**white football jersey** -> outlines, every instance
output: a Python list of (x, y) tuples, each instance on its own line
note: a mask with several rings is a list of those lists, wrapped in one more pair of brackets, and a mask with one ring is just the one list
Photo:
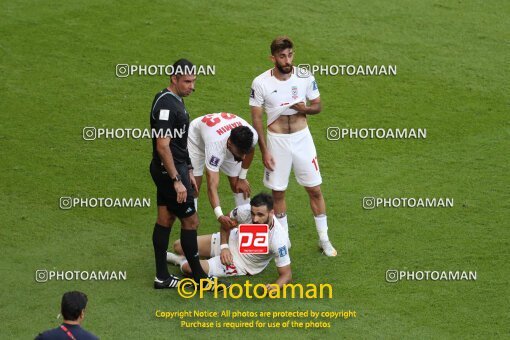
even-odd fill
[(190, 125), (188, 133), (188, 144), (193, 144), (194, 148), (205, 154), (205, 164), (208, 169), (215, 172), (219, 171), (222, 164), (226, 159), (235, 160), (232, 154), (227, 148), (227, 141), (230, 136), (231, 130), (239, 126), (246, 126), (250, 128), (253, 133), (253, 142), (252, 147), (256, 146), (258, 139), (258, 135), (254, 128), (247, 122), (234, 114), (222, 112), (204, 115), (193, 120)]
[(297, 68), (293, 67), (292, 73), (289, 79), (285, 81), (278, 80), (273, 74), (273, 69), (268, 70), (255, 78), (252, 84), (249, 102), (249, 106), (263, 107), (267, 115), (267, 126), (271, 124), (282, 115), (292, 115), (298, 112), (289, 107), (297, 103), (315, 99), (320, 96), (317, 83), (311, 74), (306, 77), (298, 77), (296, 74)]
[[(238, 228), (232, 229), (229, 241), (229, 248), (236, 264), (242, 266), (245, 271), (251, 275), (257, 274), (263, 271), (274, 257), (276, 267), (288, 266), (291, 263), (287, 245), (288, 239), (288, 235), (276, 218), (273, 218), (273, 226), (269, 230), (269, 250), (268, 254), (243, 254), (239, 253), (239, 241)], [(233, 210), (230, 217), (237, 220), (239, 224), (252, 224), (251, 213), (251, 208), (250, 204), (245, 204)]]

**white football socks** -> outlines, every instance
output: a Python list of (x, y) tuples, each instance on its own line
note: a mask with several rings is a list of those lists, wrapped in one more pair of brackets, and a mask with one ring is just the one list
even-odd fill
[(287, 246), (290, 250), (291, 246), (291, 244), (290, 239), (288, 227), (287, 215), (286, 214), (282, 217), (277, 217), (278, 222), (281, 224), (284, 230), (287, 235), (288, 239), (288, 242)]
[(180, 265), (180, 269), (182, 273), (186, 273), (183, 269), (183, 265), (188, 262), (186, 261), (188, 260), (184, 260)]
[(319, 238), (321, 242), (325, 242), (329, 241), (328, 232), (327, 220), (327, 216), (324, 214), (322, 214), (318, 216), (314, 216), (316, 227), (319, 237)]
[(174, 264), (174, 265), (178, 265), (181, 266), (186, 260), (185, 256), (172, 253), (173, 252), (167, 252), (167, 262), (170, 262)]
[(287, 215), (286, 215), (282, 217), (277, 217), (277, 219), (282, 226), (286, 233), (288, 234), (288, 226)]
[(234, 196), (235, 206), (238, 207), (245, 204), (249, 204), (250, 202), (250, 198), (244, 199), (243, 193), (234, 193), (233, 196)]

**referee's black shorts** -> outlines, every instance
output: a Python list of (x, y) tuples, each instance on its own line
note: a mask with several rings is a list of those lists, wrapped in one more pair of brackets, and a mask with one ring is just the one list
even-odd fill
[(174, 188), (174, 184), (163, 166), (158, 162), (153, 160), (150, 165), (150, 172), (153, 180), (157, 188), (157, 206), (166, 206), (169, 212), (170, 212), (179, 218), (185, 218), (191, 216), (196, 212), (194, 202), (194, 198), (193, 196), (194, 190), (190, 182), (189, 173), (187, 164), (175, 164), (177, 170), (187, 191), (186, 201), (182, 203), (177, 203), (177, 194)]

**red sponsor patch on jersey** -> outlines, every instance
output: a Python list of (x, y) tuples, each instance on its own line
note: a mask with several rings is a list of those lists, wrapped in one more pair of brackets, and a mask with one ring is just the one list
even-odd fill
[(241, 224), (239, 227), (239, 253), (244, 254), (269, 254), (269, 226), (266, 224)]

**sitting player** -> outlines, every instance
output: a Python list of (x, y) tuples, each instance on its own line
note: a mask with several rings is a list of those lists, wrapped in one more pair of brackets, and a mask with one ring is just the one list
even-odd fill
[[(289, 242), (288, 235), (274, 216), (272, 195), (261, 193), (251, 199), (250, 203), (238, 207), (230, 212), (230, 218), (241, 224), (267, 224), (269, 228), (269, 254), (239, 254), (239, 237), (238, 228), (234, 228), (227, 232), (222, 228), (220, 233), (198, 236), (199, 255), (210, 259), (200, 261), (201, 265), (205, 272), (218, 277), (248, 275), (254, 275), (263, 271), (274, 257), (279, 276), (275, 282), (280, 287), (290, 282), (292, 277), (288, 247)], [(191, 270), (183, 254), (180, 242), (178, 239), (174, 244), (175, 253), (167, 252), (167, 261), (180, 266), (184, 273), (190, 274)], [(267, 284), (268, 289), (275, 288)]]

